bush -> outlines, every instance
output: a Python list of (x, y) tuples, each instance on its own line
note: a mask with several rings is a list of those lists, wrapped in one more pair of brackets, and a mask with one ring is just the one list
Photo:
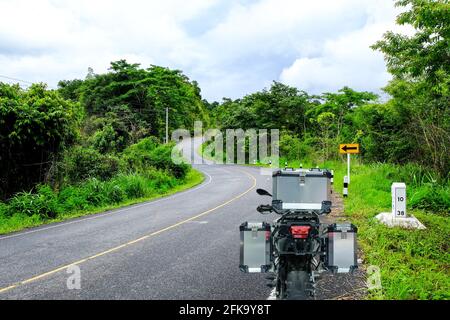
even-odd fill
[(58, 201), (60, 204), (61, 209), (65, 212), (73, 212), (77, 210), (85, 210), (89, 208), (89, 204), (86, 199), (87, 195), (85, 191), (82, 186), (68, 186), (61, 190), (58, 196)]
[(107, 185), (107, 195), (109, 202), (114, 203), (119, 203), (124, 201), (127, 197), (127, 195), (120, 185), (112, 183), (111, 183)]
[(142, 197), (146, 196), (149, 188), (146, 187), (146, 180), (144, 177), (137, 174), (130, 174), (128, 175), (121, 175), (117, 177), (114, 181), (116, 184), (121, 186), (126, 194), (127, 198), (132, 199), (142, 198)]
[(150, 167), (158, 169), (165, 170), (170, 174), (177, 178), (184, 178), (189, 170), (190, 166), (187, 164), (175, 164), (172, 160), (172, 154), (173, 144), (159, 145), (156, 139), (152, 138), (145, 138), (138, 143), (129, 147), (124, 151), (123, 162), (124, 166), (129, 170), (140, 172), (145, 172)]
[(8, 208), (6, 204), (2, 202), (0, 202), (0, 219), (4, 218), (5, 216), (6, 218), (7, 208)]
[(301, 141), (298, 137), (283, 133), (280, 138), (279, 149), (280, 147), (280, 156), (289, 160), (297, 160), (308, 161), (315, 158), (315, 153), (313, 148), (309, 144), (309, 140)]
[(90, 148), (86, 148), (79, 146), (77, 146), (70, 151), (66, 156), (64, 161), (68, 183), (77, 183), (91, 178), (95, 178), (104, 181), (110, 179), (119, 172), (119, 160), (117, 157), (110, 155), (102, 155), (97, 150)]
[(162, 191), (160, 192), (165, 192), (170, 188), (176, 186), (178, 182), (177, 181), (175, 177), (169, 176), (164, 172), (155, 170), (149, 170), (143, 174), (150, 182), (150, 185), (152, 189)]
[(102, 153), (119, 152), (123, 150), (126, 144), (126, 140), (124, 136), (121, 136), (116, 132), (110, 123), (100, 130), (95, 132), (93, 136), (90, 140), (91, 143), (95, 149)]
[(432, 212), (437, 212), (449, 214), (450, 212), (450, 188), (447, 186), (439, 186), (428, 184), (423, 186), (416, 188), (409, 201), (410, 206), (413, 208), (423, 209)]
[(23, 214), (27, 216), (32, 216), (36, 214), (42, 217), (47, 218), (55, 218), (60, 211), (58, 205), (57, 196), (48, 185), (38, 186), (37, 193), (29, 192), (21, 192), (17, 194), (9, 201), (8, 206), (6, 213), (7, 216), (11, 216), (15, 214)]
[(86, 200), (90, 205), (95, 206), (100, 206), (108, 203), (108, 198), (106, 190), (105, 183), (95, 178), (91, 178), (82, 186), (84, 192), (85, 192), (86, 196)]

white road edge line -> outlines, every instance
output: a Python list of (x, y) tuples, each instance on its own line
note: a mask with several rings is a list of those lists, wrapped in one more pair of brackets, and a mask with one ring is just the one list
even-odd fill
[(192, 189), (184, 191), (153, 201), (137, 205), (132, 205), (128, 207), (122, 209), (114, 210), (104, 213), (100, 214), (96, 214), (91, 217), (87, 217), (77, 220), (63, 223), (59, 223), (55, 225), (28, 231), (22, 232), (7, 236), (0, 236), (0, 241), (8, 239), (26, 235), (43, 231), (57, 228), (73, 224), (96, 219), (134, 209), (146, 206), (150, 206), (154, 204), (181, 196), (191, 192), (196, 191), (210, 184), (213, 180), (211, 176), (205, 172), (201, 172), (204, 174), (210, 179), (205, 183)]

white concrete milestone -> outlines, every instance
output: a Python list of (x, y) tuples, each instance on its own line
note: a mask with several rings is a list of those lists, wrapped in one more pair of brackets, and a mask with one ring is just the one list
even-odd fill
[(422, 230), (427, 228), (414, 216), (408, 216), (406, 209), (406, 185), (403, 183), (393, 183), (391, 188), (392, 196), (392, 211), (388, 213), (382, 213), (375, 217), (382, 223), (390, 227), (400, 227), (408, 229), (420, 229)]

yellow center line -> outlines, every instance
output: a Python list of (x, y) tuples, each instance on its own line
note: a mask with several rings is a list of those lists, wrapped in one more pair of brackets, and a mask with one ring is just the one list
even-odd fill
[(110, 249), (88, 257), (71, 263), (33, 277), (16, 283), (6, 287), (0, 289), (0, 294), (8, 291), (18, 287), (38, 280), (54, 274), (64, 270), (71, 266), (80, 264), (119, 250), (132, 245), (143, 241), (149, 238), (178, 227), (189, 222), (204, 216), (225, 206), (237, 200), (247, 194), (251, 191), (256, 187), (256, 178), (252, 175), (242, 170), (238, 170), (245, 174), (253, 180), (253, 185), (249, 189), (235, 197), (213, 208), (185, 220), (179, 222), (168, 227), (164, 228), (142, 237), (128, 242)]

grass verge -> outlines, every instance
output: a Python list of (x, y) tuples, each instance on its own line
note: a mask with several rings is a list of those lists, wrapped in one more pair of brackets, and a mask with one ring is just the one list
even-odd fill
[[(110, 210), (121, 208), (135, 204), (157, 199), (177, 193), (194, 187), (203, 182), (205, 178), (203, 174), (195, 169), (191, 169), (183, 180), (177, 185), (167, 188), (157, 190), (144, 186), (144, 190), (151, 190), (148, 192), (143, 192), (144, 196), (131, 199), (127, 199), (111, 204), (90, 205), (85, 209), (75, 210), (71, 210), (58, 214), (56, 218), (51, 219), (49, 218), (45, 219), (39, 214), (28, 215), (17, 213), (8, 217), (2, 214), (1, 213), (1, 207), (0, 207), (0, 234), (6, 234), (23, 230), (29, 228), (52, 223), (59, 222), (83, 216), (95, 214)], [(0, 202), (0, 206), (5, 207), (7, 206)]]

